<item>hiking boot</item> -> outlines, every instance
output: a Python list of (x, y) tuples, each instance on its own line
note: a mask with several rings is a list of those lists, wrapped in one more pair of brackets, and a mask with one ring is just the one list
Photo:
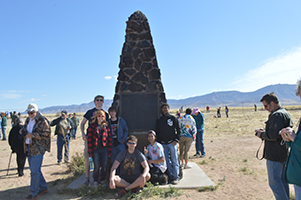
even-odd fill
[(38, 196), (48, 192), (48, 189), (43, 189), (45, 190), (40, 190), (39, 189)]
[(123, 189), (116, 193), (115, 196), (115, 197), (120, 198), (125, 195), (127, 191), (123, 188)]
[(88, 186), (89, 184), (89, 179), (90, 178), (86, 177), (84, 183), (84, 185)]
[(24, 199), (26, 200), (33, 200), (38, 198), (38, 196), (29, 195), (29, 196)]

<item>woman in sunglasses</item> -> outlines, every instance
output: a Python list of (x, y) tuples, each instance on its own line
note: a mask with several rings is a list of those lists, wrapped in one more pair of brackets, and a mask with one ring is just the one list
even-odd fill
[[(96, 187), (103, 181), (105, 180), (107, 169), (106, 170), (108, 157), (112, 156), (112, 142), (110, 129), (108, 124), (106, 120), (106, 115), (104, 111), (100, 110), (98, 111), (97, 111), (94, 119), (90, 124), (88, 128), (88, 132), (87, 136), (88, 142), (88, 151), (89, 157), (93, 157), (94, 167), (93, 175), (94, 181), (93, 186)], [(100, 173), (99, 174), (100, 167), (101, 169)]]

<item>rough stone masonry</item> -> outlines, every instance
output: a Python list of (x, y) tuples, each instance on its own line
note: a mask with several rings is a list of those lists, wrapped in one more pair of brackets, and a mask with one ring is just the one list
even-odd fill
[(129, 128), (129, 132), (138, 136), (139, 142), (138, 150), (142, 145), (140, 139), (145, 140), (146, 136), (139, 136), (139, 134), (143, 134), (150, 129), (154, 129), (155, 127), (156, 120), (160, 115), (160, 107), (162, 103), (166, 103), (166, 99), (162, 83), (160, 70), (158, 67), (157, 59), (149, 24), (145, 15), (141, 11), (137, 11), (129, 17), (127, 23), (125, 41), (120, 58), (120, 62), (119, 66), (120, 70), (118, 74), (118, 81), (116, 85), (114, 99), (112, 105), (117, 108), (119, 116), (123, 117), (127, 123)]

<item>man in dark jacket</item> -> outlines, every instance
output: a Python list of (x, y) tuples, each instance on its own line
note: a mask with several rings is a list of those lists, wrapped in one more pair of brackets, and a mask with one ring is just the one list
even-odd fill
[(284, 168), (288, 153), (285, 143), (279, 134), (279, 131), (284, 128), (294, 126), (291, 118), (287, 111), (281, 106), (276, 95), (272, 92), (263, 96), (261, 100), (265, 109), (270, 113), (268, 120), (265, 122), (266, 124), (265, 132), (263, 129), (255, 129), (256, 136), (260, 138), (265, 142), (264, 153), (263, 157), (267, 160), (266, 161), (269, 185), (273, 192), (276, 200), (289, 200), (289, 189), (284, 177), (285, 170)]
[(50, 126), (55, 126), (56, 124), (55, 135), (57, 135), (57, 162), (59, 165), (62, 161), (62, 151), (64, 145), (65, 147), (64, 160), (66, 164), (69, 160), (69, 154), (70, 134), (70, 129), (71, 131), (74, 127), (72, 120), (67, 117), (67, 113), (64, 109), (61, 113), (61, 116), (53, 120), (50, 124)]
[(23, 172), (26, 159), (26, 156), (24, 152), (23, 137), (20, 137), (19, 131), (23, 128), (24, 123), (24, 119), (22, 118), (17, 118), (15, 122), (14, 127), (10, 130), (9, 137), (9, 145), (11, 146), (12, 152), (12, 153), (16, 153), (18, 155), (16, 156), (18, 176), (23, 176), (24, 174)]
[(181, 136), (181, 132), (178, 121), (176, 117), (169, 114), (169, 106), (167, 103), (163, 103), (161, 107), (162, 114), (161, 116), (157, 121), (156, 125), (157, 141), (163, 145), (165, 158), (166, 158), (168, 173), (169, 171), (169, 181), (170, 179), (172, 184), (177, 184), (179, 181), (179, 163), (177, 149), (177, 145), (179, 141)]

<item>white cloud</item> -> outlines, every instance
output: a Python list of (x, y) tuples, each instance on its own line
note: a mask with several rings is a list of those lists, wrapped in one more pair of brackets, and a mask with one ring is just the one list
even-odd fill
[(29, 99), (27, 99), (21, 102), (18, 103), (34, 102), (39, 101), (42, 99), (31, 98)]
[(105, 80), (109, 80), (113, 78), (110, 76), (105, 76), (104, 78)]
[(290, 51), (276, 57), (268, 59), (259, 67), (249, 71), (237, 80), (232, 83), (232, 87), (240, 91), (245, 92), (254, 91), (268, 85), (275, 84), (295, 84), (298, 79), (300, 78), (301, 74), (301, 47), (293, 49)]
[(1, 93), (0, 95), (0, 99), (17, 99), (21, 97), (22, 97), (22, 95), (17, 93)]

